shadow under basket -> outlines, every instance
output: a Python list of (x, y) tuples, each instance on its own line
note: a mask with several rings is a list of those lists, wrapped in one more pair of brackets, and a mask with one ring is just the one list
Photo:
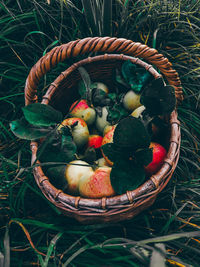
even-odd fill
[[(104, 38), (96, 37), (73, 41), (54, 48), (37, 62), (31, 70), (27, 79), (25, 89), (25, 95), (26, 105), (37, 102), (37, 89), (40, 80), (45, 74), (59, 63), (67, 59), (77, 57), (84, 54), (90, 54), (94, 52), (99, 52), (100, 56), (88, 57), (74, 64), (59, 75), (53, 83), (51, 84), (43, 98), (42, 103), (50, 105), (66, 114), (71, 104), (79, 98), (78, 89), (78, 84), (81, 78), (78, 67), (84, 67), (89, 74), (92, 81), (102, 82), (108, 85), (109, 92), (113, 92), (112, 72), (113, 68), (120, 67), (124, 61), (128, 60), (143, 67), (157, 79), (162, 76), (167, 82), (175, 87), (175, 92), (177, 103), (181, 102), (183, 97), (181, 85), (179, 77), (176, 71), (172, 67), (171, 62), (156, 50), (130, 40), (105, 37)], [(78, 196), (71, 196), (56, 188), (51, 183), (44, 173), (40, 166), (35, 167), (33, 172), (36, 182), (44, 195), (50, 201), (65, 215), (72, 217), (83, 223), (91, 223), (116, 222), (129, 219), (136, 215), (153, 204), (159, 192), (161, 192), (171, 178), (178, 162), (180, 149), (180, 123), (177, 118), (177, 112), (175, 109), (167, 119), (169, 126), (170, 132), (167, 143), (167, 155), (161, 168), (157, 173), (150, 177), (143, 184), (133, 191), (128, 191), (124, 194), (111, 197), (104, 197), (100, 199), (89, 199)], [(35, 162), (38, 146), (38, 142), (31, 142), (32, 158), (32, 163)], [(160, 70), (159, 74), (156, 69)]]

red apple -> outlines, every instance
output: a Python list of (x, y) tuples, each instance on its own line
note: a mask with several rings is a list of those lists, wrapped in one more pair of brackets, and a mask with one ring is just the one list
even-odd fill
[(101, 147), (102, 143), (103, 137), (99, 135), (90, 135), (88, 141), (88, 145), (86, 146), (91, 147), (92, 147), (96, 149)]
[(88, 198), (99, 198), (113, 196), (115, 193), (110, 181), (110, 176), (111, 168), (109, 167), (101, 167), (92, 172), (89, 171), (84, 173), (80, 179), (79, 186), (79, 191), (81, 196)]
[(67, 118), (62, 122), (60, 127), (65, 126), (70, 126), (71, 128), (73, 139), (78, 148), (84, 146), (88, 141), (89, 135), (89, 131), (86, 123), (83, 119), (79, 118)]
[(163, 163), (165, 156), (166, 158), (167, 153), (166, 149), (161, 145), (157, 143), (153, 142), (151, 142), (150, 147), (151, 148), (153, 149), (153, 159), (151, 163), (146, 166), (145, 167), (145, 171), (147, 175), (152, 175), (156, 173), (161, 167)]
[[(112, 143), (113, 141), (114, 129), (115, 131), (116, 125), (112, 125), (114, 126), (107, 132), (103, 138), (102, 142), (102, 146), (108, 143)], [(107, 156), (103, 153), (103, 149), (102, 152), (102, 154), (109, 166), (113, 166), (113, 162), (109, 160)]]
[(70, 110), (70, 116), (73, 117), (77, 117), (82, 119), (89, 125), (93, 124), (95, 120), (96, 116), (96, 111), (88, 105), (86, 100), (80, 100), (78, 103), (78, 100), (71, 105)]

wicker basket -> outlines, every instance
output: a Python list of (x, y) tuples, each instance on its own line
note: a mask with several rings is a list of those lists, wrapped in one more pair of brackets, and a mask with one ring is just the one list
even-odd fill
[[(129, 60), (144, 67), (148, 71), (156, 78), (161, 76), (150, 63), (160, 70), (169, 84), (174, 85), (177, 103), (182, 101), (183, 95), (180, 80), (176, 71), (172, 69), (171, 64), (165, 57), (156, 50), (130, 40), (106, 37), (102, 38), (96, 37), (94, 38), (87, 38), (70, 42), (53, 49), (39, 60), (32, 68), (26, 82), (25, 91), (25, 97), (26, 105), (37, 102), (37, 89), (40, 80), (45, 74), (59, 63), (67, 59), (94, 52), (99, 52), (100, 56), (89, 57), (74, 64), (64, 72), (62, 72), (50, 86), (43, 98), (42, 103), (52, 105), (57, 109), (66, 113), (69, 106), (79, 97), (78, 94), (77, 84), (81, 79), (80, 75), (77, 68), (83, 66), (89, 73), (92, 81), (102, 81), (107, 84), (112, 91), (111, 73), (113, 68), (122, 64), (125, 60)], [(138, 188), (132, 191), (128, 191), (124, 194), (108, 198), (94, 199), (89, 199), (71, 196), (54, 187), (49, 180), (44, 174), (40, 166), (34, 168), (34, 177), (39, 187), (47, 199), (53, 203), (64, 214), (68, 216), (73, 217), (79, 221), (85, 223), (115, 222), (131, 218), (143, 210), (152, 205), (158, 195), (168, 183), (176, 167), (178, 161), (180, 148), (180, 123), (177, 118), (177, 113), (175, 109), (168, 119), (170, 126), (170, 137), (168, 141), (168, 152), (161, 169)], [(35, 162), (38, 145), (38, 142), (31, 142), (32, 158), (32, 162)], [(145, 62), (138, 58), (142, 58)]]

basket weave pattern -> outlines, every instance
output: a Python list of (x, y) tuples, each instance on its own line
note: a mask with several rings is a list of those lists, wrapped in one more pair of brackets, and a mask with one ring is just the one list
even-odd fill
[[(42, 103), (54, 105), (57, 99), (58, 103), (63, 97), (64, 93), (71, 103), (70, 93), (73, 97), (75, 87), (81, 78), (76, 69), (80, 66), (88, 67), (90, 75), (98, 80), (98, 75), (106, 76), (115, 65), (129, 59), (134, 63), (138, 64), (146, 69), (156, 78), (161, 76), (154, 68), (151, 64), (158, 68), (169, 83), (175, 87), (175, 94), (177, 99), (177, 103), (182, 101), (183, 97), (181, 83), (177, 72), (172, 67), (171, 63), (161, 54), (156, 50), (130, 40), (106, 37), (102, 38), (96, 37), (78, 40), (56, 47), (39, 60), (32, 68), (27, 79), (25, 89), (25, 97), (26, 105), (37, 102), (37, 89), (40, 79), (50, 70), (60, 62), (66, 59), (93, 52), (107, 53), (106, 54), (94, 57), (90, 57), (76, 63), (60, 74), (50, 86), (43, 98)], [(177, 113), (175, 109), (169, 117), (170, 131), (170, 137), (167, 155), (161, 169), (142, 185), (133, 191), (128, 191), (124, 194), (108, 198), (94, 199), (88, 199), (80, 197), (71, 196), (54, 187), (49, 180), (44, 174), (40, 166), (34, 167), (34, 175), (37, 183), (46, 198), (65, 214), (69, 216), (73, 217), (82, 222), (91, 223), (101, 222), (118, 221), (131, 218), (143, 210), (152, 205), (158, 195), (168, 183), (176, 167), (178, 161), (180, 148), (180, 123), (177, 118)], [(38, 146), (38, 142), (31, 142), (32, 158), (32, 163), (36, 161), (36, 155)], [(100, 65), (99, 69), (94, 67)], [(138, 58), (144, 59), (147, 63)], [(114, 55), (108, 53), (115, 53)]]

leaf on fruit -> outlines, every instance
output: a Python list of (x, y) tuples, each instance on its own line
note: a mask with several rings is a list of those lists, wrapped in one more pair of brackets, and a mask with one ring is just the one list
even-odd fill
[(49, 126), (54, 125), (59, 122), (62, 121), (63, 116), (62, 113), (56, 110), (52, 107), (49, 105), (47, 105), (39, 103), (34, 103), (22, 108), (23, 114), (24, 112), (25, 119), (31, 124), (39, 126)]
[(115, 129), (113, 138), (113, 142), (119, 146), (119, 147), (132, 149), (132, 151), (142, 148), (146, 148), (149, 147), (150, 143), (150, 137), (148, 133), (140, 119), (130, 116), (128, 116), (120, 121)]
[(65, 154), (67, 162), (68, 162), (74, 159), (74, 156), (77, 151), (77, 147), (74, 142), (72, 137), (70, 136), (68, 136), (62, 135), (61, 139), (61, 143), (60, 152), (64, 154)]
[(175, 90), (173, 86), (167, 85), (165, 85), (163, 79), (161, 78), (157, 78), (159, 79), (156, 79), (145, 88), (141, 95), (140, 102), (145, 106), (147, 111), (151, 116), (160, 115), (170, 114), (175, 108), (176, 104)]
[(19, 138), (29, 140), (35, 140), (46, 136), (52, 131), (52, 127), (40, 127), (29, 124), (25, 119), (26, 118), (21, 118), (21, 119), (13, 121), (10, 124), (10, 128), (11, 130), (14, 134), (16, 136)]
[(105, 106), (106, 94), (103, 90), (96, 88), (95, 87), (92, 91), (92, 104), (95, 106), (103, 106), (101, 107)]
[(75, 159), (75, 154), (77, 150), (76, 146), (71, 136), (68, 136), (62, 135), (57, 132), (55, 132), (55, 133), (48, 141), (47, 139), (47, 143), (42, 144), (38, 149), (37, 154), (37, 158), (42, 162), (69, 162)]
[(126, 109), (125, 109), (121, 103), (115, 103), (112, 107), (108, 107), (108, 111), (107, 120), (109, 123), (114, 124), (118, 123), (122, 118), (124, 118), (129, 115)]
[(81, 156), (81, 160), (85, 161), (90, 164), (93, 164), (96, 160), (96, 153), (95, 148), (91, 147), (88, 147), (85, 151), (84, 155), (83, 156), (82, 158)]
[(119, 149), (118, 148), (114, 143), (108, 143), (106, 144), (101, 147), (104, 154), (111, 162), (114, 162), (122, 159), (120, 158), (124, 156), (123, 154), (123, 151)]
[(136, 163), (142, 166), (146, 166), (150, 163), (152, 162), (153, 158), (153, 153), (152, 148), (148, 148), (144, 149), (138, 149), (134, 154), (136, 161)]
[(117, 194), (123, 194), (127, 192), (125, 191), (130, 191), (135, 189), (144, 182), (145, 178), (145, 173), (144, 168), (140, 165), (135, 164), (132, 160), (125, 160), (121, 159), (120, 161), (115, 162), (112, 168), (110, 175), (111, 182), (112, 186)]

